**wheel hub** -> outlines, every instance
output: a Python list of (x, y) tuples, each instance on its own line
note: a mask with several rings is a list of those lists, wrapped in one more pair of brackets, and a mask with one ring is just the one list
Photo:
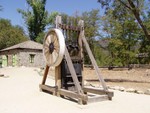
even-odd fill
[(51, 42), (49, 45), (49, 50), (50, 54), (52, 54), (54, 50), (54, 44)]

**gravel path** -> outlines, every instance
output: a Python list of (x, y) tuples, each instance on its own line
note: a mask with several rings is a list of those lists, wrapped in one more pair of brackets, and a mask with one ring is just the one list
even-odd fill
[[(78, 105), (77, 103), (50, 95), (39, 91), (39, 84), (42, 80), (42, 76), (41, 76), (37, 73), (38, 69), (36, 68), (28, 68), (24, 67), (16, 68), (18, 67), (13, 68), (9, 67), (11, 68), (1, 68), (0, 71), (1, 74), (4, 74), (4, 77), (0, 77), (0, 113), (93, 113), (145, 113), (150, 113), (150, 96), (146, 95), (122, 92), (116, 91), (114, 92), (115, 96), (114, 96), (112, 101), (106, 101), (88, 104), (89, 105)], [(48, 82), (52, 81), (53, 80), (49, 80)]]

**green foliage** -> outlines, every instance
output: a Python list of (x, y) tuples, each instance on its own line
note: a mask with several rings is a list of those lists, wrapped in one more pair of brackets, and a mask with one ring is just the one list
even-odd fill
[[(142, 64), (149, 64), (150, 60), (150, 46), (149, 41), (146, 37), (145, 39), (144, 33), (143, 35), (142, 32), (139, 38), (139, 45), (140, 43), (139, 53), (148, 54), (148, 57), (139, 58), (139, 62)], [(150, 32), (150, 9), (147, 13), (149, 14), (147, 15), (145, 15), (144, 22), (144, 24), (148, 25), (147, 26), (147, 28)]]
[(51, 12), (48, 18), (48, 24), (50, 24), (50, 27), (54, 27), (55, 25), (55, 20), (57, 15), (59, 15), (59, 13), (55, 11), (53, 12)]
[[(82, 19), (84, 20), (85, 32), (85, 36), (93, 53), (94, 57), (98, 60), (100, 59), (96, 56), (99, 54), (101, 54), (98, 48), (97, 47), (96, 41), (96, 37), (99, 37), (100, 36), (99, 32), (100, 24), (100, 19), (99, 10), (95, 9), (96, 10), (93, 10), (89, 12), (83, 12), (81, 16), (81, 20)], [(87, 51), (84, 51), (85, 57), (85, 62), (86, 64), (90, 64), (90, 60), (86, 52)]]
[(101, 3), (102, 7), (105, 7), (105, 12), (108, 13), (106, 12), (110, 10), (108, 9), (117, 9), (116, 12), (114, 10), (114, 14), (118, 15), (117, 14), (121, 15), (119, 14), (120, 10), (127, 10), (127, 12), (133, 16), (136, 20), (137, 24), (138, 23), (142, 30), (146, 38), (150, 41), (150, 34), (146, 24), (144, 24), (143, 19), (144, 18), (143, 14), (144, 14), (146, 10), (145, 9), (146, 5), (144, 4), (148, 4), (150, 1), (150, 0), (146, 1), (148, 0), (98, 0), (99, 3)]
[(139, 27), (135, 21), (135, 19), (132, 15), (131, 16), (125, 8), (124, 10), (124, 6), (120, 6), (120, 7), (113, 8), (108, 10), (107, 11), (106, 15), (102, 17), (103, 29), (103, 30), (109, 35), (105, 36), (109, 38), (109, 42), (108, 49), (110, 53), (111, 59), (109, 65), (120, 66), (127, 66), (127, 65), (132, 63), (136, 63), (135, 56), (138, 52), (139, 51), (135, 48), (138, 42), (138, 39), (141, 33), (141, 30), (139, 30)]
[(26, 1), (29, 6), (30, 7), (26, 10), (28, 11), (21, 10), (23, 9), (18, 9), (18, 12), (22, 14), (23, 19), (24, 19), (28, 29), (29, 33), (29, 35), (30, 39), (35, 41), (39, 34), (40, 35), (43, 31), (44, 33), (45, 28), (48, 23), (48, 12), (45, 10), (46, 0), (26, 0)]
[(43, 44), (45, 34), (46, 33), (43, 32), (39, 33), (39, 34), (36, 39), (36, 42)]
[[(112, 59), (110, 63), (112, 65), (119, 65), (124, 66), (133, 63), (141, 63), (145, 64), (150, 62), (150, 48), (149, 44), (150, 38), (150, 13), (149, 3), (150, 1), (144, 0), (98, 0), (98, 1), (105, 10), (105, 15), (102, 19), (103, 27), (104, 25), (103, 29), (108, 35), (104, 37), (110, 38), (110, 42), (108, 48), (110, 52), (111, 59)], [(142, 57), (138, 57), (139, 55), (140, 54), (144, 55)], [(148, 58), (147, 56), (148, 53)]]
[(1, 28), (0, 33), (0, 49), (1, 49), (17, 44), (26, 40), (27, 40), (27, 37), (26, 37), (22, 28), (18, 26), (12, 26), (10, 21), (5, 19), (0, 19), (0, 30)]

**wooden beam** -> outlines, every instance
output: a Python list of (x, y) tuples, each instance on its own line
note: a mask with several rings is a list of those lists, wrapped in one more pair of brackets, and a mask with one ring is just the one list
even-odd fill
[(56, 86), (52, 87), (53, 86), (44, 85), (40, 84), (39, 86), (41, 90), (44, 90), (49, 92), (53, 94), (54, 95), (56, 95), (57, 90), (58, 90)]
[(56, 16), (55, 25), (58, 30), (60, 28), (59, 24), (63, 23), (62, 22), (61, 16), (58, 15)]
[(114, 95), (114, 93), (110, 91), (100, 90), (102, 89), (89, 88), (85, 87), (84, 86), (83, 91), (88, 93), (89, 92), (90, 93), (102, 95), (108, 95), (109, 97), (113, 97)]
[(63, 29), (64, 30), (79, 31), (80, 31), (80, 28), (77, 26), (66, 25), (64, 24), (59, 24), (59, 28)]
[[(57, 86), (58, 90), (61, 89), (61, 65), (60, 65), (56, 67), (55, 68), (55, 86)], [(56, 92), (57, 96), (60, 96), (59, 92), (60, 91)]]
[(67, 96), (67, 97), (79, 99), (80, 98), (82, 100), (87, 101), (88, 99), (87, 95), (82, 94), (78, 94), (74, 92), (68, 90), (62, 89), (59, 90), (59, 91), (61, 95)]
[(109, 95), (94, 95), (96, 96), (88, 97), (88, 101), (86, 102), (90, 103), (95, 102), (99, 102), (104, 101), (109, 99), (108, 96)]
[(43, 76), (42, 85), (44, 85), (45, 84), (48, 73), (49, 69), (49, 65), (48, 67), (47, 65)]
[(86, 49), (91, 61), (94, 68), (98, 77), (100, 82), (101, 82), (104, 89), (104, 90), (108, 90), (108, 89), (106, 85), (104, 80), (100, 74), (99, 69), (98, 67), (95, 59), (89, 46), (84, 34), (84, 26), (83, 28), (84, 24), (84, 22), (82, 19), (80, 22), (81, 26), (80, 24), (81, 28), (79, 28), (83, 31), (81, 32), (80, 33), (80, 34), (82, 38), (82, 40)]
[(72, 62), (69, 54), (67, 48), (65, 50), (65, 58), (67, 62), (68, 67), (71, 74), (71, 76), (72, 78), (78, 93), (79, 94), (83, 94), (83, 92), (78, 79), (76, 73)]
[[(55, 68), (55, 85), (56, 85), (58, 89), (56, 93), (57, 96), (60, 96), (59, 90), (61, 87), (61, 64), (56, 67)], [(62, 19), (61, 16), (58, 15), (56, 18), (56, 27), (57, 29), (61, 29), (59, 25), (62, 23)]]

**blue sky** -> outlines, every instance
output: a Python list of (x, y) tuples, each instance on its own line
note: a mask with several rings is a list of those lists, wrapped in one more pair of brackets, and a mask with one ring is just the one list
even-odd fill
[[(96, 0), (47, 0), (46, 9), (49, 13), (55, 11), (62, 12), (67, 14), (72, 15), (77, 11), (81, 14), (82, 12), (87, 11), (91, 11), (93, 9), (100, 9), (100, 4), (96, 2), (98, 1)], [(19, 25), (23, 27), (25, 27), (24, 21), (21, 16), (22, 15), (17, 12), (17, 10), (18, 8), (23, 9), (25, 10), (27, 7), (26, 0), (0, 0), (0, 4), (3, 8), (3, 11), (0, 12), (0, 18), (3, 18), (11, 20), (11, 23), (14, 25)]]

